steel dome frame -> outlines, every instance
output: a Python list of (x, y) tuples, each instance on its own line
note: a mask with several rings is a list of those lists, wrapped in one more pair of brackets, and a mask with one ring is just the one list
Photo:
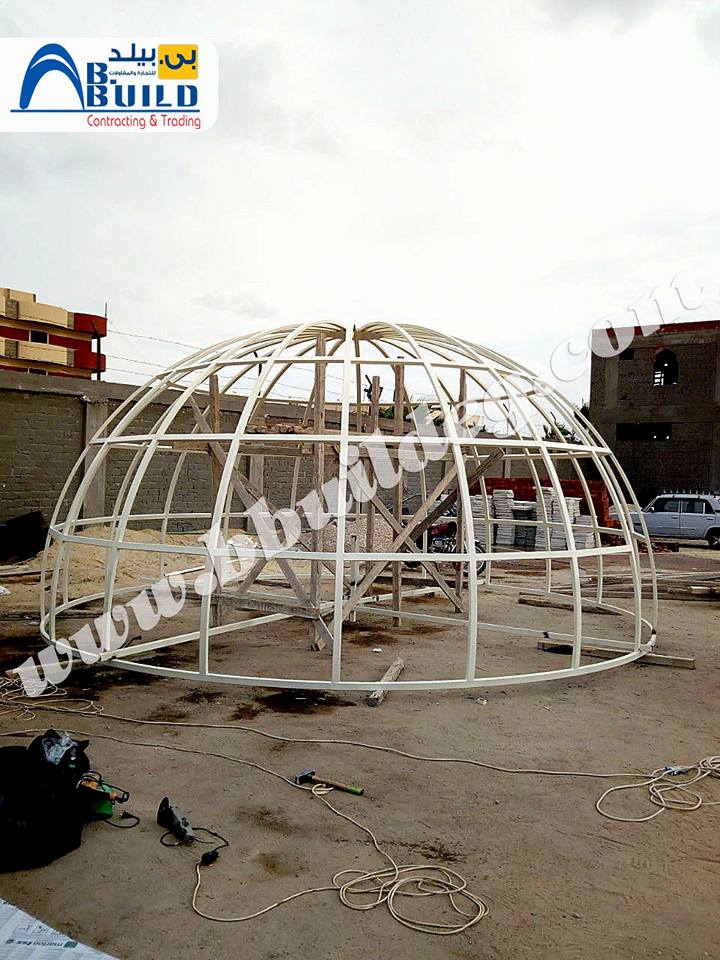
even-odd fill
[[(593, 426), (572, 404), (520, 364), (461, 339), (422, 328), (381, 322), (357, 327), (335, 323), (308, 323), (249, 334), (200, 350), (158, 374), (128, 397), (94, 436), (66, 481), (50, 524), (41, 577), (41, 633), (57, 650), (78, 658), (78, 649), (58, 634), (58, 614), (101, 600), (104, 626), (101, 660), (111, 665), (167, 677), (270, 687), (350, 690), (467, 688), (524, 683), (580, 676), (627, 664), (652, 650), (656, 642), (657, 596), (652, 550), (647, 530), (634, 531), (627, 505), (643, 516), (623, 469)], [(296, 464), (311, 450), (315, 490), (326, 475), (329, 449), (337, 463), (338, 505), (347, 503), (349, 453), (375, 443), (386, 444), (400, 474), (400, 444), (419, 445), (404, 430), (405, 409), (415, 418), (418, 405), (407, 390), (407, 375), (415, 369), (431, 384), (444, 435), (435, 441), (448, 449), (444, 479), (430, 492), (424, 470), (419, 475), (423, 505), (405, 525), (400, 496), (395, 492), (392, 512), (377, 497), (352, 515), (383, 516), (394, 532), (394, 550), (345, 550), (346, 510), (338, 506), (336, 548), (325, 551), (321, 534), (313, 531), (275, 555), (296, 595), (295, 606), (228, 623), (214, 622), (215, 594), (202, 596), (198, 630), (113, 649), (111, 614), (118, 599), (138, 588), (116, 586), (118, 559), (126, 549), (156, 552), (161, 573), (165, 573), (167, 554), (187, 554), (191, 571), (212, 574), (212, 558), (205, 548), (167, 542), (172, 521), (206, 520), (216, 555), (227, 555), (218, 538), (240, 514), (232, 511), (233, 496), (239, 495), (246, 510), (260, 497), (237, 463), (250, 446), (272, 451), (297, 447)], [(343, 674), (343, 622), (358, 613), (466, 627), (465, 669), (461, 676), (438, 679), (395, 680), (385, 683), (349, 678)], [(531, 553), (493, 550), (491, 518), (486, 510), (484, 551), (477, 550), (470, 490), (493, 464), (523, 459), (539, 492), (542, 472), (558, 495), (560, 521), (550, 521), (545, 513), (534, 522), (545, 530), (548, 549)], [(222, 673), (209, 668), (209, 654), (214, 637), (301, 615), (310, 621), (313, 648), (331, 647), (330, 677), (326, 680)], [(503, 590), (492, 579), (493, 560), (505, 563), (531, 559), (545, 562), (545, 596), (553, 596), (553, 562), (570, 565), (573, 633), (554, 633), (503, 624), (478, 623), (478, 590)], [(548, 638), (573, 645), (569, 666), (552, 670), (496, 676), (477, 676), (478, 629)], [(312, 390), (301, 398), (305, 406), (302, 437), (259, 430), (252, 418), (288, 371), (297, 365), (312, 369)], [(440, 572), (438, 555), (410, 545), (438, 505), (451, 498), (457, 502), (459, 539), (454, 583)], [(173, 512), (173, 499), (183, 463), (202, 444), (214, 467), (214, 500), (211, 514)], [(580, 560), (594, 557), (598, 576), (593, 603), (628, 618), (633, 635), (626, 640), (584, 636)], [(112, 450), (129, 448), (133, 456), (109, 515), (84, 517), (86, 492)], [(592, 548), (579, 549), (555, 464), (567, 459), (582, 485), (591, 515)], [(98, 546), (106, 552), (103, 592), (74, 597), (68, 588), (75, 544)], [(176, 455), (162, 512), (148, 514), (132, 512), (138, 490), (154, 457)], [(369, 404), (362, 404), (362, 369), (383, 368), (394, 375), (393, 434), (380, 437), (365, 428), (377, 425), (379, 377), (372, 379)], [(629, 609), (606, 602), (603, 585), (604, 558), (627, 556), (634, 599)], [(257, 368), (258, 372), (233, 432), (221, 432), (216, 414), (219, 395), (231, 392)], [(464, 424), (466, 410), (489, 399), (506, 415), (505, 435), (470, 434)], [(619, 521), (619, 528), (600, 526), (580, 460), (590, 460), (604, 484)], [(165, 666), (131, 658), (197, 639), (199, 652), (196, 670)], [(407, 598), (434, 591), (446, 594), (459, 612), (452, 617), (415, 612), (401, 605)], [(341, 384), (339, 431), (326, 429), (327, 369), (336, 370)], [(402, 566), (410, 550), (434, 583), (418, 590), (404, 584)], [(252, 561), (252, 570), (241, 586), (249, 605), (254, 580), (268, 559), (260, 546), (234, 552)], [(145, 543), (124, 540), (129, 523), (160, 523), (161, 542)], [(151, 429), (136, 432), (137, 419), (170, 390), (173, 398)], [(618, 656), (590, 664), (581, 662), (584, 643), (616, 649)], [(647, 612), (642, 586), (639, 546), (644, 543), (649, 558), (651, 595)], [(392, 593), (368, 595), (378, 575), (372, 570), (392, 568)], [(172, 432), (177, 414), (190, 408), (196, 421), (189, 432)], [(310, 585), (306, 590), (291, 569), (294, 560), (310, 561)], [(320, 588), (325, 569), (333, 569), (333, 601), (321, 601)], [(344, 569), (365, 565), (365, 578), (348, 583)], [(551, 550), (551, 531), (561, 528), (567, 548)], [(84, 527), (106, 525), (104, 536), (83, 536)], [(456, 393), (443, 378), (451, 375), (459, 380)], [(621, 539), (621, 544), (602, 543), (604, 534)], [(296, 501), (298, 465), (294, 469), (293, 497)], [(570, 438), (557, 424), (572, 424)], [(53, 565), (48, 558), (51, 544), (57, 548)], [(221, 388), (218, 377), (230, 375)], [(487, 561), (479, 575), (478, 561)]]

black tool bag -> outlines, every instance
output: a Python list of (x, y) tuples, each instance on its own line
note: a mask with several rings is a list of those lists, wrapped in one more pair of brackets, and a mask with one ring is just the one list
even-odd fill
[(85, 752), (89, 741), (76, 741), (67, 734), (49, 730), (32, 741), (28, 747), (11, 746), (0, 748), (0, 872), (44, 866), (80, 846), (83, 824), (91, 817), (88, 806), (77, 789), (78, 779), (91, 768)]

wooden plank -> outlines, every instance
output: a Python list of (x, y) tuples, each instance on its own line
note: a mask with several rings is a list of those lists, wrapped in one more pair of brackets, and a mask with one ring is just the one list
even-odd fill
[[(254, 486), (247, 477), (234, 467), (231, 473), (231, 481), (247, 510), (263, 498), (263, 493)], [(205, 433), (210, 433), (208, 421), (191, 395), (189, 401), (198, 425)], [(217, 441), (210, 441), (214, 454), (220, 458), (223, 466), (228, 455)], [(296, 541), (307, 550), (311, 550), (311, 542), (307, 534), (301, 534)], [(265, 501), (271, 513), (275, 513), (277, 509), (270, 498), (266, 496)], [(280, 558), (276, 558), (276, 561), (287, 575), (285, 568), (289, 564)], [(323, 561), (324, 565), (334, 574), (334, 565), (329, 562)], [(291, 571), (291, 576), (296, 580), (295, 576)]]
[(227, 607), (235, 607), (241, 609), (272, 613), (283, 613), (290, 616), (308, 620), (318, 620), (316, 613), (307, 606), (297, 602), (289, 594), (284, 602), (276, 592), (266, 598), (259, 593), (255, 593), (246, 595), (236, 602), (235, 596), (230, 592), (225, 591), (222, 597)]
[[(404, 367), (401, 363), (393, 366), (394, 376), (394, 432), (396, 437), (404, 436)], [(400, 611), (402, 603), (402, 561), (392, 563), (392, 607)], [(398, 475), (396, 485), (393, 490), (393, 513), (397, 524), (402, 525), (403, 483), (402, 468), (399, 463), (397, 469)], [(402, 617), (393, 617), (394, 626), (402, 626)]]
[[(312, 444), (305, 444), (297, 443), (298, 454), (295, 454), (296, 459), (293, 465), (293, 474), (290, 503), (290, 508), (295, 510), (297, 506), (297, 499), (300, 465), (299, 453), (304, 458), (312, 454)], [(303, 414), (302, 425), (304, 426), (308, 424), (310, 419), (311, 413), (314, 408), (314, 403), (315, 389), (313, 385)], [(272, 451), (268, 455), (273, 456)]]
[[(373, 376), (371, 381), (370, 400), (369, 432), (373, 433), (379, 428), (380, 376)], [(374, 501), (371, 499), (366, 502), (366, 553), (371, 553), (375, 551), (374, 525), (375, 509)], [(366, 465), (369, 486), (372, 487), (375, 475), (373, 465)], [(372, 567), (372, 560), (368, 559), (365, 563), (365, 572), (368, 573)]]
[[(433, 524), (458, 497), (459, 489), (457, 484), (452, 492), (444, 497), (436, 506), (428, 511), (428, 505), (434, 503), (457, 477), (457, 465), (453, 464), (450, 469), (441, 479), (409, 520), (403, 531), (393, 542), (387, 552), (397, 552), (412, 539), (413, 543)], [(378, 560), (364, 577), (344, 605), (343, 612), (345, 617), (352, 611), (380, 573), (386, 568), (387, 562)], [(485, 472), (505, 456), (502, 448), (485, 460), (467, 478), (469, 486)], [(444, 581), (440, 588), (447, 592)], [(428, 569), (427, 564), (422, 564)]]
[[(675, 656), (651, 652), (647, 652), (635, 663), (679, 668), (684, 669), (695, 669), (695, 658)], [(611, 649), (600, 646), (591, 646), (587, 647), (583, 645), (581, 653), (586, 657), (605, 659), (623, 655), (616, 649)], [(569, 644), (562, 644), (551, 641), (542, 640), (537, 643), (537, 649), (547, 652), (571, 655), (573, 647)]]
[[(433, 490), (412, 516), (403, 530), (395, 539), (387, 552), (400, 552), (401, 547), (412, 538), (414, 539), (415, 527), (426, 513), (428, 504), (434, 502), (453, 480), (458, 468), (454, 468), (438, 482)], [(387, 562), (382, 560), (376, 562), (363, 578), (346, 602), (343, 608), (343, 616), (347, 617), (351, 611), (355, 608), (377, 577), (387, 567)]]
[(21, 566), (4, 566), (0, 567), (0, 580), (11, 580), (16, 578), (35, 577), (39, 577), (42, 571), (41, 567), (33, 568)]
[[(467, 378), (466, 369), (460, 370), (457, 412), (457, 417), (460, 422), (464, 422), (467, 396)], [(464, 548), (464, 522), (462, 501), (458, 498), (457, 503), (456, 546), (457, 552), (462, 552)], [(464, 579), (464, 562), (457, 562), (455, 577), (455, 590), (458, 596), (462, 595)]]
[[(463, 611), (463, 602), (441, 575), (439, 571), (439, 562), (447, 562), (447, 555), (440, 553), (438, 562), (427, 560), (419, 560), (420, 563), (434, 581), (443, 591), (458, 611)], [(379, 512), (396, 533), (400, 534), (403, 530), (402, 524), (396, 521), (379, 498), (375, 496), (374, 502)], [(411, 553), (422, 553), (421, 549), (411, 540), (406, 542), (405, 547)], [(386, 565), (391, 562), (386, 560)]]
[[(404, 662), (402, 658), (398, 657), (386, 671), (380, 679), (381, 684), (397, 680), (404, 668)], [(374, 691), (367, 697), (366, 701), (369, 706), (377, 707), (386, 698), (389, 692), (387, 689), (379, 689)]]
[[(80, 608), (70, 608), (72, 609), (60, 611), (55, 614), (55, 619), (77, 620), (95, 618), (103, 615), (103, 608), (84, 609)], [(35, 624), (39, 624), (39, 613), (37, 610), (19, 611), (14, 611), (3, 611), (0, 617), (1, 621), (30, 621)]]
[[(532, 606), (565, 610), (571, 611), (574, 610), (574, 604), (572, 600), (532, 595), (524, 595), (522, 594), (518, 596), (518, 603)], [(582, 609), (584, 612), (618, 616), (620, 615), (617, 611), (611, 610), (599, 605), (595, 602), (583, 599), (582, 602)]]
[[(208, 409), (211, 432), (218, 435), (221, 431), (219, 378), (215, 372), (209, 375), (209, 405)], [(221, 588), (217, 583), (210, 599), (210, 627), (222, 625), (222, 611)], [(210, 455), (212, 476), (212, 503), (216, 502), (219, 491), (223, 469), (218, 457), (214, 456), (211, 448), (207, 446), (207, 451)], [(222, 512), (220, 518), (222, 522)]]
[[(210, 432), (214, 434), (221, 434), (220, 403), (220, 396), (218, 375), (214, 373), (209, 376), (209, 418)], [(213, 457), (210, 448), (206, 446), (206, 448), (211, 455), (213, 493), (216, 495), (220, 485), (223, 469), (217, 457)]]

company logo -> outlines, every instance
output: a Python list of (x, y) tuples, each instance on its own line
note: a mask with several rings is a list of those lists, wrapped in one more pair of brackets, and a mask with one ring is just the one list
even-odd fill
[(206, 41), (127, 39), (52, 39), (2, 38), (0, 53), (0, 130), (13, 131), (171, 131), (200, 130), (211, 126), (216, 119), (218, 96), (218, 66), (216, 49)]
[(198, 45), (178, 45), (160, 44), (158, 48), (158, 75), (160, 79), (195, 79), (198, 74)]
[(50, 71), (58, 71), (68, 77), (71, 82), (80, 101), (80, 108), (84, 110), (84, 96), (79, 73), (73, 59), (62, 45), (50, 43), (40, 48), (30, 60), (22, 84), (20, 95), (20, 109), (25, 110), (29, 107), (31, 99), (40, 80)]

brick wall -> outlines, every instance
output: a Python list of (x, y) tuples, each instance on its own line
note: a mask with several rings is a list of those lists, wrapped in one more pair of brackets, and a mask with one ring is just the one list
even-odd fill
[[(39, 394), (23, 390), (6, 390), (0, 388), (0, 521), (33, 510), (40, 510), (49, 518), (59, 497), (66, 479), (83, 448), (83, 404), (80, 397), (68, 395)], [(69, 491), (69, 500), (78, 488), (76, 482)]]
[[(100, 402), (103, 422), (135, 389), (127, 385), (43, 377), (0, 371), (0, 522), (32, 510), (40, 510), (50, 519), (65, 481), (95, 429), (88, 417), (89, 405)], [(210, 457), (200, 454), (187, 454), (173, 496), (173, 512), (210, 512), (212, 491)], [(174, 454), (158, 452), (153, 458), (138, 489), (132, 513), (161, 513), (177, 458)], [(264, 492), (277, 506), (290, 504), (294, 464), (290, 457), (264, 457)], [(105, 514), (112, 512), (123, 479), (137, 451), (115, 447), (105, 462)], [(136, 420), (131, 430), (137, 433), (147, 432), (163, 416), (171, 399), (170, 395), (151, 405)], [(222, 397), (221, 428), (224, 433), (234, 430), (243, 405), (242, 398)], [(298, 500), (310, 490), (312, 483), (312, 459), (301, 459), (298, 482)], [(193, 421), (191, 411), (184, 409), (175, 417), (172, 432), (188, 433)], [(427, 473), (429, 491), (439, 479), (442, 465), (434, 463)], [(407, 494), (419, 489), (417, 474), (406, 476)], [(63, 508), (67, 508), (82, 477), (81, 473), (71, 487)], [(197, 523), (177, 521), (172, 530), (197, 528)], [(392, 491), (381, 491), (382, 498), (389, 507), (392, 501)], [(328, 411), (328, 426), (336, 426), (337, 414)], [(381, 421), (381, 429), (392, 430), (391, 421)], [(242, 509), (237, 496), (233, 498), (233, 510)], [(250, 464), (243, 462), (246, 475)]]

